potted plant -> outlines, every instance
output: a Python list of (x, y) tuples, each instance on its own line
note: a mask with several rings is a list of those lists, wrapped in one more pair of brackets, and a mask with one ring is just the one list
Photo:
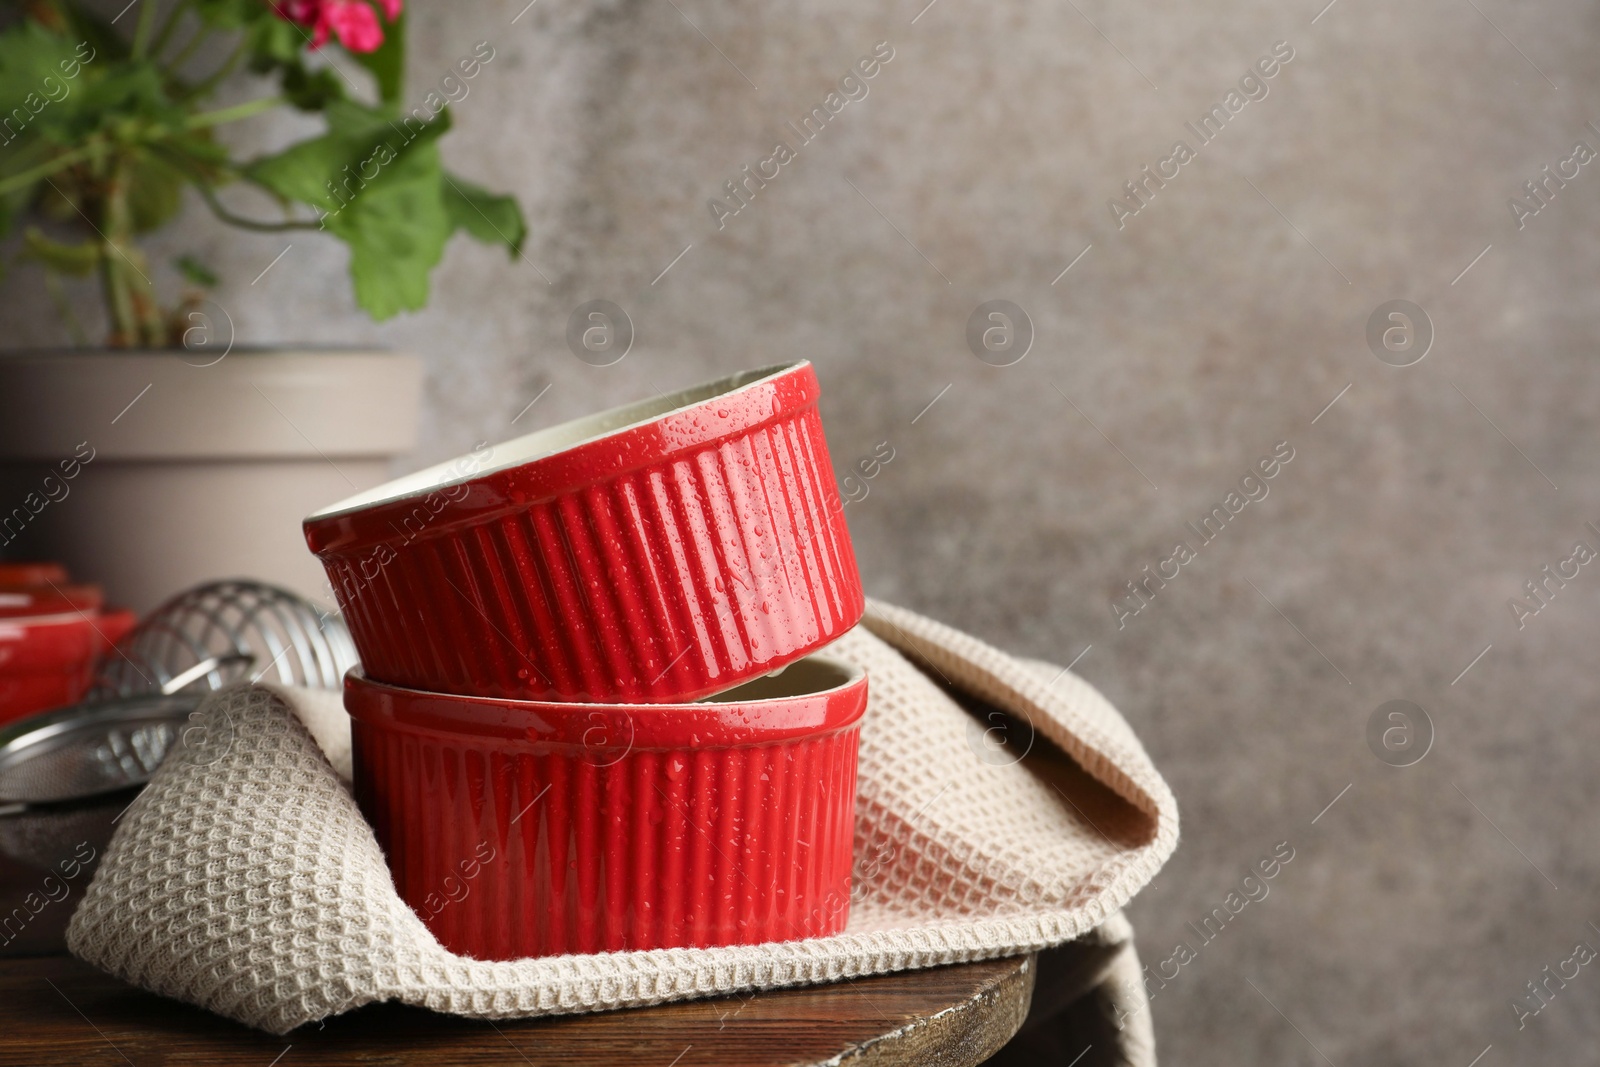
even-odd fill
[[(392, 458), (413, 447), (421, 369), (413, 357), (372, 351), (250, 350), (234, 343), (227, 310), (206, 295), (217, 279), (195, 256), (178, 257), (179, 291), (162, 292), (140, 239), (176, 219), (190, 195), (225, 223), (255, 231), (312, 232), (345, 242), (355, 302), (377, 320), (422, 307), (445, 244), (458, 229), (519, 254), (526, 224), (516, 203), (444, 170), (438, 145), (451, 117), (436, 95), (402, 105), (405, 23), (401, 0), (146, 0), (109, 21), (71, 0), (12, 0), (13, 17), (0, 35), (0, 232), (18, 249), (11, 270), (41, 269), (79, 347), (87, 343), (61, 285), (63, 276), (96, 278), (107, 325), (104, 348), (9, 353), (0, 365), (0, 556), (55, 556), (132, 606), (145, 607), (197, 580), (243, 573), (317, 592), (321, 574), (299, 537), (301, 515), (385, 478)], [(270, 155), (238, 160), (215, 131), (285, 107), (321, 116), (323, 132)], [(275, 90), (238, 104), (216, 106), (215, 91), (242, 67), (268, 80)], [(274, 207), (267, 218), (240, 208), (234, 188), (264, 192)], [(346, 58), (365, 69), (375, 89), (358, 94)]]

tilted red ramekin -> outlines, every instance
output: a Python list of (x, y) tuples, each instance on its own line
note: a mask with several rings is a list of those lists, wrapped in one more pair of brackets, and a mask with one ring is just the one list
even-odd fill
[(818, 382), (808, 362), (742, 374), (557, 426), (433, 467), (329, 507), (304, 520), (307, 543), (323, 562), (369, 678), (422, 689), (489, 696), (616, 703), (686, 700), (719, 691), (783, 665), (835, 639), (859, 621), (865, 602), (817, 410)]
[(398, 892), (448, 950), (481, 959), (782, 941), (837, 933), (848, 921), (859, 725), (868, 693), (864, 672), (822, 655), (699, 704), (565, 704), (454, 696), (383, 685), (352, 671), (345, 681), (345, 704), (352, 717), (355, 794), (385, 852)]

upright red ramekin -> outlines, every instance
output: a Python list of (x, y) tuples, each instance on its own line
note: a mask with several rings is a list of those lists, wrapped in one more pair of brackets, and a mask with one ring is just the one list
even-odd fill
[(841, 636), (865, 610), (863, 594), (817, 410), (818, 382), (809, 362), (753, 371), (546, 429), (431, 468), (331, 506), (305, 519), (306, 541), (323, 562), (369, 678), (434, 691), (515, 698), (616, 703), (687, 700), (728, 688), (785, 664)]
[(446, 949), (483, 959), (795, 940), (837, 933), (848, 920), (859, 724), (868, 698), (864, 672), (824, 656), (811, 656), (771, 676), (700, 703), (619, 705), (561, 704), (436, 694), (375, 683), (354, 670), (346, 678), (345, 701), (353, 726), (355, 793), (384, 850), (398, 890)]

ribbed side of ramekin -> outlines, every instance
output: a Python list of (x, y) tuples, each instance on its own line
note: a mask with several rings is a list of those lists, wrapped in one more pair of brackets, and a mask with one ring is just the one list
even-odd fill
[(476, 522), (391, 543), (392, 556), (374, 570), (371, 547), (321, 554), (368, 677), (398, 685), (472, 695), (620, 703), (695, 699), (779, 667), (835, 639), (860, 620), (865, 601), (815, 404), (714, 446), (604, 480), (574, 492)]
[(607, 755), (517, 753), (354, 721), (356, 794), (387, 856), (399, 894), (452, 953), (484, 959), (785, 941), (838, 933), (848, 920), (858, 726), (816, 737), (742, 748), (631, 752), (609, 764)]

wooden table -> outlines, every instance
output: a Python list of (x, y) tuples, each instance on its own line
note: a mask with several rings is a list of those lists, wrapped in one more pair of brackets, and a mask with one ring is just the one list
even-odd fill
[[(65, 899), (42, 908), (22, 929), (0, 937), (0, 1067), (205, 1065), (209, 1067), (294, 1067), (298, 1064), (478, 1065), (678, 1067), (822, 1064), (963, 1067), (985, 1061), (1011, 1039), (1027, 1018), (1041, 964), (1031, 956), (906, 972), (833, 984), (587, 1015), (493, 1022), (469, 1020), (396, 1005), (371, 1005), (276, 1038), (193, 1007), (137, 990), (64, 954), (63, 929), (88, 877), (81, 876)], [(90, 841), (101, 853), (127, 797), (114, 797), (27, 822), (0, 816), (0, 917), (20, 906), (71, 842)], [(1056, 966), (1053, 952), (1045, 967), (1039, 1006), (1050, 1007)]]
[(0, 1064), (36, 1067), (114, 1065), (294, 1067), (298, 1064), (427, 1065), (434, 1067), (481, 1065), (683, 1067), (712, 1064), (757, 1067), (782, 1064), (906, 1065), (960, 1067), (981, 1063), (1009, 1040), (1027, 1015), (1035, 978), (1035, 960), (1027, 956), (721, 999), (677, 1003), (649, 1008), (535, 1020), (473, 1021), (395, 1005), (372, 1005), (279, 1038), (260, 1033), (207, 1012), (137, 990), (68, 956), (0, 959)]

